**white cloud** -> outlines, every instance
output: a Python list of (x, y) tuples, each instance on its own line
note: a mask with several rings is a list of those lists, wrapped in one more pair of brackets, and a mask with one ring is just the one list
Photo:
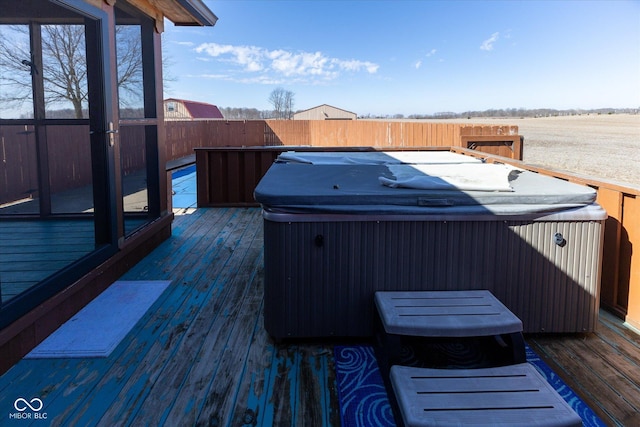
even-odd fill
[(423, 62), (419, 60), (414, 64), (416, 65), (414, 65), (416, 69), (419, 69), (421, 67), (422, 63)]
[(483, 50), (489, 51), (493, 50), (493, 46), (496, 41), (498, 40), (499, 36), (499, 32), (496, 32), (491, 35), (491, 37), (486, 40), (481, 44), (480, 49)]
[(433, 49), (427, 53), (426, 56), (426, 57), (430, 57), (436, 54), (437, 50), (435, 49)]
[(328, 58), (324, 57), (320, 52), (310, 53), (306, 52), (300, 53), (293, 53), (282, 50), (265, 51), (266, 58), (271, 61), (270, 66), (271, 69), (286, 76), (306, 75), (330, 77), (332, 74), (327, 66)]
[(376, 73), (379, 67), (379, 65), (366, 61), (353, 60), (349, 60), (331, 59), (331, 64), (336, 65), (341, 69), (354, 72), (358, 72), (364, 69), (367, 73), (372, 74)]
[(371, 62), (351, 59), (347, 60), (328, 57), (320, 52), (293, 52), (280, 49), (270, 50), (255, 46), (243, 46), (225, 45), (214, 43), (204, 43), (195, 48), (196, 53), (206, 54), (213, 58), (239, 66), (244, 73), (260, 73), (261, 77), (248, 77), (249, 82), (267, 82), (280, 81), (283, 77), (310, 82), (317, 79), (326, 80), (332, 80), (338, 77), (341, 72), (365, 72), (371, 74), (377, 73), (379, 65)]
[(199, 75), (187, 75), (187, 77), (198, 77), (212, 79), (228, 79), (229, 76), (225, 74), (203, 74)]

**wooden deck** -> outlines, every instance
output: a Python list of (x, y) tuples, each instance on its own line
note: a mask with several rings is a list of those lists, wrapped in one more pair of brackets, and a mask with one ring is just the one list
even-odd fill
[(525, 337), (527, 342), (538, 354), (594, 411), (604, 421), (609, 425), (626, 426), (640, 426), (640, 335), (626, 328), (621, 320), (602, 310), (596, 333), (581, 335), (559, 336), (552, 335), (530, 336)]
[[(6, 302), (17, 295), (32, 287), (44, 279), (64, 268), (95, 250), (95, 227), (93, 218), (57, 219), (42, 220), (34, 219), (12, 219), (8, 217), (0, 218), (0, 301)], [(143, 224), (146, 220), (138, 218), (127, 218), (125, 224), (126, 230), (131, 231)]]
[(0, 224), (0, 288), (2, 301), (6, 302), (13, 297), (94, 250), (95, 246), (93, 221), (87, 220), (61, 220), (49, 221), (1, 219)]
[[(0, 417), (2, 425), (17, 398), (41, 398), (48, 422), (53, 425), (201, 425), (230, 426), (253, 425), (340, 425), (340, 419), (333, 361), (332, 342), (303, 342), (275, 344), (267, 335), (262, 325), (263, 257), (262, 221), (259, 208), (197, 209), (193, 214), (176, 217), (172, 237), (123, 276), (122, 280), (172, 280), (171, 285), (109, 358), (22, 360), (0, 378)], [(610, 425), (640, 425), (640, 337), (625, 329), (617, 318), (603, 314), (597, 333), (577, 336), (526, 336), (528, 342), (581, 397)]]
[(172, 280), (171, 286), (135, 328), (127, 341), (122, 343), (109, 358), (82, 359), (24, 360), (0, 378), (0, 407), (10, 411), (15, 400), (23, 396), (38, 397), (43, 400), (50, 421), (55, 425), (120, 425), (129, 423), (155, 425), (240, 425), (255, 422), (259, 425), (300, 424), (295, 420), (305, 420), (305, 425), (338, 425), (337, 397), (331, 365), (331, 347), (323, 344), (275, 346), (265, 334), (261, 321), (262, 289), (262, 229), (259, 209), (202, 209), (176, 219), (173, 236), (122, 278), (128, 280)]

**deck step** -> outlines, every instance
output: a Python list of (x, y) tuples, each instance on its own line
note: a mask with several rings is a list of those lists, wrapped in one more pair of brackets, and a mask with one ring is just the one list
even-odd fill
[(379, 315), (386, 332), (390, 334), (430, 337), (470, 337), (520, 333), (523, 329), (521, 320), (516, 316), (489, 291), (485, 290), (471, 290), (467, 291), (423, 291), (401, 292), (376, 292), (375, 300)]
[(527, 363), (501, 367), (474, 369), (436, 369), (395, 366), (391, 368), (390, 379), (402, 419), (406, 426), (484, 425), (489, 426), (501, 425), (516, 426), (582, 426), (582, 420), (537, 371), (533, 366)]
[[(433, 342), (445, 340), (463, 343), (480, 339), (494, 341), (499, 349), (501, 364), (514, 364), (526, 362), (526, 358), (522, 322), (488, 290), (468, 290), (466, 291), (380, 291), (375, 293), (375, 303), (377, 308), (376, 329), (377, 351), (380, 367), (384, 375), (388, 375), (389, 368), (395, 364), (406, 364), (401, 354), (403, 346), (418, 342)], [(429, 365), (424, 367), (436, 368), (445, 367)], [(497, 366), (497, 364), (479, 367)]]

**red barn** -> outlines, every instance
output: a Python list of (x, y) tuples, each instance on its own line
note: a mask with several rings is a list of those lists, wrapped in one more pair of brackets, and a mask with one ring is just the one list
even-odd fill
[(164, 110), (165, 120), (182, 120), (205, 119), (225, 119), (217, 106), (211, 104), (200, 102), (171, 98), (170, 98), (165, 100), (164, 101)]

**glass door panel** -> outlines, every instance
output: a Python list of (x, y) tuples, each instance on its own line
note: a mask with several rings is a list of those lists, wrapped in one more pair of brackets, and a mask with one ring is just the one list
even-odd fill
[(29, 25), (0, 25), (0, 119), (28, 119), (33, 118), (33, 103), (32, 74), (34, 70), (30, 48)]
[[(70, 0), (16, 2), (0, 0), (0, 132), (0, 323), (5, 324), (51, 296), (104, 261), (108, 251), (115, 251), (117, 240), (113, 237), (116, 222), (109, 211), (109, 158), (107, 150), (108, 141), (102, 123), (116, 120), (108, 109), (109, 84), (101, 57), (95, 59), (105, 44), (106, 14), (87, 3)], [(91, 133), (90, 126), (99, 130)]]
[[(120, 143), (120, 159), (125, 237), (146, 223), (158, 217), (157, 201), (158, 175), (157, 122), (154, 57), (150, 34), (154, 32), (153, 20), (134, 9), (125, 2), (117, 2), (116, 7), (116, 49), (118, 92), (118, 103), (120, 119), (119, 133)], [(153, 195), (155, 202), (150, 199)]]

